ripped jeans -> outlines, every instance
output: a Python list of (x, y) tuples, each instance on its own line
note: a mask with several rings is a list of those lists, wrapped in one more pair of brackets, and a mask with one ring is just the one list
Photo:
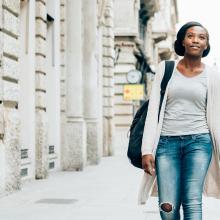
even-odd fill
[(212, 146), (210, 134), (192, 134), (194, 135), (172, 136), (161, 136), (159, 142), (156, 153), (155, 161), (157, 178), (159, 199), (160, 213), (162, 220), (180, 220), (180, 207), (182, 204), (184, 220), (202, 220), (202, 196), (204, 181), (212, 156)]

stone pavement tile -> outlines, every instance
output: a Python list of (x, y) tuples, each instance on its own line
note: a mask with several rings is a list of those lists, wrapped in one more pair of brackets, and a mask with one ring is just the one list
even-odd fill
[[(101, 162), (98, 166), (87, 166), (83, 172), (59, 172), (53, 173), (45, 180), (32, 181), (23, 185), (22, 190), (0, 199), (0, 220), (135, 220), (160, 220), (157, 203), (157, 198), (150, 198), (145, 206), (137, 206), (137, 195), (139, 186), (143, 171), (132, 167), (125, 156), (116, 156), (112, 157), (103, 158)], [(208, 199), (204, 199), (204, 220), (219, 220), (220, 212), (220, 200)]]
[(203, 214), (204, 220), (219, 220), (220, 218), (220, 199), (217, 199), (204, 197), (203, 200)]
[[(105, 220), (112, 219), (116, 220), (127, 219), (144, 219), (144, 215), (142, 209), (137, 207), (137, 192), (140, 181), (140, 170), (134, 169), (125, 158), (113, 157), (103, 158), (102, 162), (97, 166), (89, 166), (82, 172), (59, 172), (51, 174), (48, 179), (44, 180), (34, 181), (24, 184), (22, 190), (0, 199), (0, 220), (51, 220), (70, 220), (68, 219), (78, 220), (82, 219), (85, 220), (100, 219)], [(47, 199), (55, 199), (55, 201), (68, 201), (68, 199), (76, 200), (76, 202), (72, 204), (64, 204), (38, 203), (39, 201), (52, 201)]]
[(143, 211), (145, 217), (144, 220), (160, 220), (159, 210), (157, 205), (158, 203), (158, 198), (156, 197), (151, 197), (147, 202), (145, 206), (144, 204)]
[(99, 220), (115, 220), (124, 219), (128, 220), (141, 219), (139, 220), (144, 219), (144, 214), (141, 210), (139, 211), (138, 211), (134, 209), (132, 210), (127, 207), (117, 206), (112, 205), (112, 206), (109, 207), (105, 206), (93, 206), (81, 207), (83, 208), (76, 210), (75, 208), (72, 212), (71, 215), (73, 216), (77, 216), (76, 220), (82, 220), (80, 219), (87, 220), (92, 220), (90, 219)]

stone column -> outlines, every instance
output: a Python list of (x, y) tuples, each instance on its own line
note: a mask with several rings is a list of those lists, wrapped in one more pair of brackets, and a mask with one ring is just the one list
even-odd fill
[(67, 7), (66, 0), (61, 0), (60, 3), (60, 53), (60, 95), (61, 95), (60, 99), (61, 119), (60, 131), (61, 139), (60, 145), (61, 147), (61, 167), (63, 168), (65, 165), (65, 157), (64, 157), (67, 147), (67, 138), (66, 131), (67, 133), (66, 125), (67, 127), (66, 107), (66, 85), (67, 81), (66, 74), (66, 53), (67, 47), (66, 43), (67, 35), (67, 26), (66, 13)]
[(97, 0), (83, 0), (83, 25), (84, 29), (83, 38), (83, 70), (84, 92), (84, 116), (86, 121), (87, 129), (87, 159), (89, 164), (96, 164), (99, 162), (102, 153), (101, 144), (100, 121), (98, 118), (99, 107), (98, 98), (99, 91), (98, 84), (98, 63), (96, 57), (96, 46), (98, 38), (97, 33)]
[(81, 1), (77, 0), (67, 0), (67, 46), (68, 44), (67, 51), (67, 95), (66, 99), (67, 105), (66, 113), (67, 111), (67, 144), (63, 152), (63, 170), (82, 170), (86, 162), (86, 130), (85, 123), (83, 117), (83, 84), (84, 84), (82, 76), (82, 11), (82, 5)]
[(36, 141), (36, 148), (35, 152), (36, 160), (36, 164), (35, 173), (36, 179), (46, 178), (48, 174), (48, 118), (46, 106), (47, 106), (46, 101), (46, 94), (47, 90), (46, 77), (47, 72), (46, 57), (47, 52), (46, 41), (46, 34), (47, 34), (46, 30), (47, 20), (46, 5), (46, 1), (36, 0), (36, 38), (35, 53), (36, 57), (35, 74), (36, 85), (35, 86), (35, 115), (36, 125), (35, 129)]
[(104, 135), (103, 140), (104, 138), (103, 149), (103, 155), (105, 156), (109, 156), (114, 154), (114, 136), (115, 128), (113, 119), (114, 113), (114, 105), (113, 101), (114, 95), (114, 56), (115, 58), (114, 49), (114, 42), (113, 19), (113, 0), (108, 0), (110, 1), (106, 1), (104, 11), (104, 16), (103, 39), (103, 117), (103, 121)]

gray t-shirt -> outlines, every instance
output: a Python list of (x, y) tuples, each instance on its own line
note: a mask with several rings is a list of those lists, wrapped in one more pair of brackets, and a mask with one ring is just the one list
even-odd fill
[(207, 88), (207, 79), (206, 70), (199, 74), (193, 77), (187, 77), (182, 74), (176, 69), (173, 73), (174, 74), (170, 83), (168, 91), (168, 95), (163, 122), (162, 130), (160, 135), (167, 136), (173, 136), (193, 134), (204, 133), (209, 133), (206, 116)]

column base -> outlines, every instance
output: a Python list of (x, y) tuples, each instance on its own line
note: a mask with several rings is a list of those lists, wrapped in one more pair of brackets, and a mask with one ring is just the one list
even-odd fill
[(98, 164), (100, 162), (102, 154), (102, 145), (101, 147), (102, 139), (102, 133), (100, 127), (100, 125), (97, 120), (92, 120), (86, 120), (87, 128), (87, 164), (92, 165)]
[(113, 136), (114, 130), (114, 126), (112, 118), (104, 118), (103, 123), (104, 121), (104, 135), (103, 152), (103, 156), (113, 156), (114, 154), (114, 146), (113, 141), (114, 143), (113, 139), (114, 135)]
[(36, 110), (36, 153), (35, 151), (36, 159), (35, 178), (38, 179), (43, 179), (47, 178), (48, 174), (48, 135), (47, 131), (48, 125), (46, 112), (45, 112), (41, 110)]
[(77, 119), (72, 118), (68, 118), (67, 120), (66, 129), (66, 137), (67, 139), (66, 146), (62, 146), (62, 169), (65, 171), (78, 171), (83, 170), (86, 164), (86, 128), (84, 120), (82, 119), (77, 118)]
[(19, 116), (18, 112), (16, 109), (4, 108), (4, 122), (5, 120), (4, 129), (4, 141), (0, 139), (0, 196), (7, 194), (20, 189), (21, 185), (20, 167), (21, 161), (20, 157), (21, 153), (20, 151), (19, 136), (19, 128), (20, 130)]

